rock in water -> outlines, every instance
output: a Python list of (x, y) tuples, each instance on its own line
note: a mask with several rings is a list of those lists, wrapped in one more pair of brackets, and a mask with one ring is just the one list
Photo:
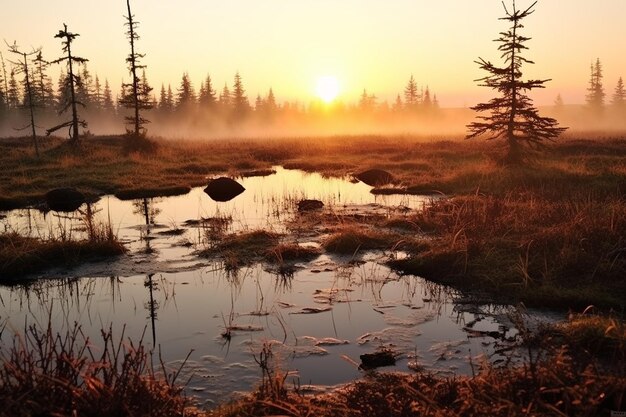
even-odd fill
[(225, 177), (221, 177), (210, 181), (204, 191), (212, 200), (220, 202), (225, 202), (231, 200), (245, 191), (244, 187), (236, 181), (230, 178)]
[(372, 369), (385, 366), (391, 366), (395, 365), (396, 361), (396, 357), (394, 354), (394, 352), (388, 349), (383, 349), (373, 353), (360, 355), (361, 363), (360, 368), (366, 370)]
[(323, 202), (322, 202), (318, 200), (306, 199), (298, 202), (298, 211), (301, 212), (316, 210), (322, 209), (324, 206)]
[(368, 185), (373, 186), (385, 185), (393, 181), (393, 175), (385, 170), (377, 169), (370, 169), (355, 175), (357, 179)]
[(50, 210), (61, 212), (72, 212), (77, 210), (86, 200), (85, 195), (74, 188), (57, 188), (59, 189), (54, 189), (46, 193), (45, 197), (47, 205)]

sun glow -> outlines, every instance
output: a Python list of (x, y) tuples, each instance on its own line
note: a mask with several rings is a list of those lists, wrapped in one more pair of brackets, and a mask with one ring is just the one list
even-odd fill
[(331, 102), (338, 96), (340, 88), (339, 87), (339, 83), (336, 77), (332, 76), (324, 76), (317, 79), (316, 92), (317, 96), (327, 103)]

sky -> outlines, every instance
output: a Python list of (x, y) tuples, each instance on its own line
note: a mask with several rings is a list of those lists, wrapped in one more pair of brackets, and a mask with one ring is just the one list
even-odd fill
[[(132, 11), (140, 23), (138, 51), (146, 54), (147, 76), (157, 93), (162, 83), (176, 89), (184, 72), (188, 72), (195, 88), (209, 73), (218, 93), (226, 82), (231, 88), (235, 72), (240, 72), (249, 97), (253, 101), (257, 94), (265, 95), (271, 86), (278, 100), (309, 102), (315, 98), (316, 81), (323, 76), (337, 77), (341, 90), (340, 99), (355, 103), (364, 89), (383, 100), (393, 101), (413, 74), (418, 85), (429, 86), (444, 107), (469, 106), (493, 96), (488, 89), (477, 86), (474, 80), (484, 75), (474, 62), (479, 56), (499, 64), (499, 54), (493, 41), (508, 23), (497, 19), (504, 14), (500, 0), (185, 0), (131, 0)], [(551, 78), (545, 89), (532, 94), (538, 105), (551, 104), (559, 93), (566, 104), (583, 103), (592, 61), (599, 57), (604, 67), (604, 85), (609, 97), (620, 75), (626, 76), (626, 0), (538, 0), (535, 13), (525, 20), (524, 34), (531, 37), (526, 57), (536, 62), (524, 68), (525, 76), (532, 78)], [(76, 53), (90, 60), (88, 69), (102, 79), (107, 78), (116, 94), (123, 79), (130, 79), (124, 61), (129, 51), (124, 28), (125, 0), (1, 0), (0, 35), (8, 44), (14, 41), (24, 49), (43, 47), (44, 58), (53, 59), (61, 56), (61, 43), (53, 37), (66, 22), (70, 31), (80, 34), (73, 47)], [(531, 1), (517, 0), (518, 9), (529, 6)], [(56, 81), (57, 68), (50, 72)], [(5, 59), (9, 53), (3, 48)]]

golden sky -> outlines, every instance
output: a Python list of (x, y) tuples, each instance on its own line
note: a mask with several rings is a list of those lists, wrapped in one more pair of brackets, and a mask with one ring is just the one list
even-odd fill
[[(493, 41), (508, 25), (497, 19), (504, 13), (499, 0), (146, 0), (132, 0), (133, 11), (140, 23), (138, 50), (146, 54), (147, 76), (157, 92), (163, 82), (177, 87), (183, 72), (188, 72), (196, 88), (209, 72), (218, 91), (227, 83), (231, 86), (235, 71), (240, 72), (250, 99), (272, 87), (279, 101), (296, 100), (307, 102), (314, 98), (317, 78), (332, 75), (340, 81), (342, 100), (355, 102), (364, 88), (381, 98), (392, 101), (413, 73), (419, 85), (429, 86), (436, 93), (443, 107), (471, 105), (492, 95), (487, 89), (478, 87), (473, 80), (483, 75), (473, 61), (480, 56), (495, 62), (500, 59)], [(619, 76), (626, 76), (626, 0), (540, 0), (533, 15), (526, 19), (524, 34), (532, 37), (526, 56), (537, 63), (526, 67), (525, 75), (534, 78), (552, 78), (546, 89), (533, 94), (538, 104), (551, 104), (557, 94), (561, 94), (566, 104), (583, 102), (589, 74), (589, 64), (599, 56), (605, 68), (605, 89), (610, 97)], [(89, 59), (91, 72), (108, 79), (115, 94), (123, 77), (129, 79), (124, 60), (128, 50), (124, 34), (125, 0), (3, 0), (0, 36), (9, 43), (15, 41), (24, 48), (43, 46), (44, 57), (52, 59), (61, 55), (61, 44), (54, 36), (65, 22), (70, 30), (81, 34), (75, 44), (75, 52)], [(518, 8), (530, 5), (532, 1), (518, 0)]]

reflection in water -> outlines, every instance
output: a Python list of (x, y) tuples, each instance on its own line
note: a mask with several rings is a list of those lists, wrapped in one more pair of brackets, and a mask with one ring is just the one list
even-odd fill
[(507, 317), (506, 306), (462, 306), (453, 303), (455, 295), (445, 288), (416, 277), (397, 275), (383, 264), (387, 258), (380, 254), (363, 254), (352, 259), (324, 254), (309, 262), (231, 267), (217, 261), (199, 260), (195, 252), (201, 242), (216, 242), (227, 232), (262, 228), (278, 232), (292, 232), (292, 238), (310, 239), (310, 230), (293, 233), (297, 202), (303, 198), (318, 199), (333, 213), (372, 213), (378, 216), (404, 215), (406, 207), (419, 210), (431, 197), (415, 196), (374, 196), (366, 184), (276, 168), (277, 175), (241, 179), (247, 191), (229, 202), (215, 203), (199, 187), (184, 196), (153, 200), (121, 201), (109, 195), (84, 211), (66, 216), (43, 216), (31, 210), (13, 211), (0, 221), (5, 227), (33, 237), (53, 233), (90, 234), (84, 220), (109, 223), (129, 249), (129, 255), (113, 262), (84, 266), (71, 272), (76, 278), (37, 281), (14, 287), (0, 287), (0, 324), (6, 320), (8, 330), (0, 334), (3, 343), (11, 343), (11, 334), (22, 330), (25, 323), (51, 324), (60, 332), (76, 321), (91, 340), (99, 340), (100, 329), (110, 327), (136, 341), (150, 325), (153, 347), (157, 345), (157, 331), (163, 360), (176, 367), (190, 351), (194, 351), (185, 372), (194, 376), (189, 391), (207, 402), (225, 400), (229, 393), (252, 388), (258, 381), (258, 371), (252, 355), (265, 343), (269, 343), (284, 369), (292, 371), (302, 383), (334, 385), (362, 375), (344, 357), (356, 359), (381, 347), (391, 347), (401, 355), (395, 369), (409, 370), (409, 360), (430, 371), (443, 373), (470, 372), (468, 358), (482, 353), (496, 358), (494, 338), (480, 336), (482, 331), (497, 331), (506, 339), (517, 334)]
[(158, 302), (154, 298), (154, 292), (157, 288), (157, 284), (153, 280), (153, 274), (148, 274), (144, 283), (144, 287), (148, 288), (149, 294), (149, 300), (145, 306), (149, 313), (149, 317), (151, 325), (153, 343), (153, 347), (157, 345), (156, 340), (156, 329), (155, 322), (157, 318), (157, 310), (159, 306)]

